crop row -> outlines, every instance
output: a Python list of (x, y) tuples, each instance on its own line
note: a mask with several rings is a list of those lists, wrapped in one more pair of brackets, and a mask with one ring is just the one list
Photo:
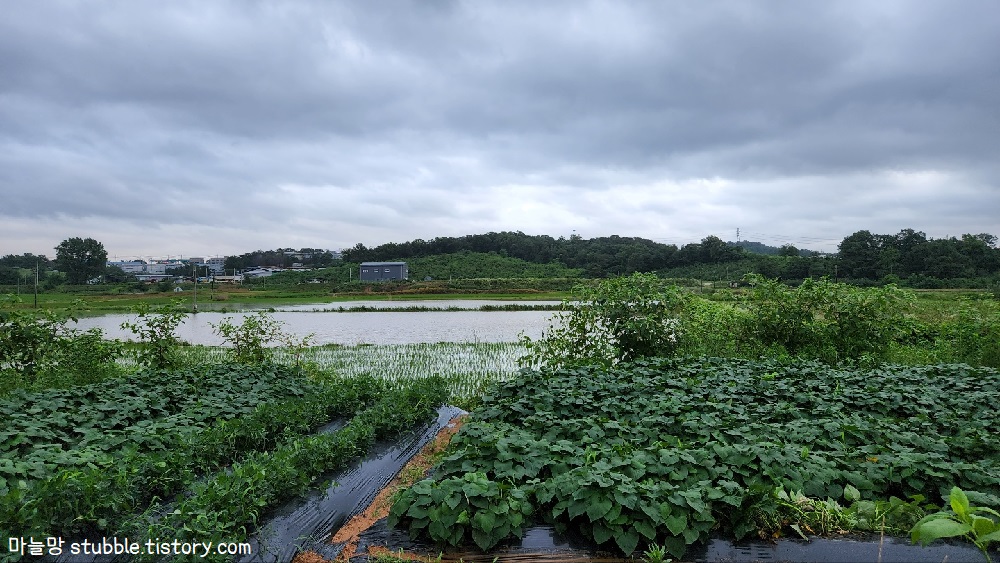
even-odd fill
[[(447, 381), (453, 404), (466, 405), (478, 399), (489, 384), (510, 378), (518, 371), (517, 359), (526, 352), (522, 344), (515, 343), (426, 343), (420, 344), (331, 347), (316, 348), (305, 351), (298, 360), (349, 377), (363, 375), (382, 378), (392, 387), (406, 386), (410, 380), (438, 374)], [(274, 358), (278, 361), (291, 361), (288, 357), (280, 353)]]
[(293, 397), (301, 397), (317, 387), (292, 368), (276, 366), (253, 369), (241, 366), (216, 365), (186, 370), (140, 372), (127, 378), (69, 389), (34, 392), (18, 391), (0, 401), (0, 456), (7, 461), (0, 466), (0, 494), (14, 481), (45, 478), (61, 468), (103, 464), (113, 456), (132, 450), (142, 453), (176, 448), (178, 440), (219, 419), (227, 419), (246, 415), (262, 403)]
[[(473, 404), (489, 384), (511, 378), (519, 369), (518, 360), (527, 350), (522, 343), (507, 342), (389, 344), (345, 346), (324, 346), (295, 350), (273, 349), (272, 362), (285, 365), (304, 365), (343, 377), (370, 376), (384, 380), (392, 387), (405, 386), (410, 380), (436, 375), (446, 378), (453, 403), (460, 406)], [(178, 353), (185, 365), (204, 365), (226, 362), (229, 350), (223, 347), (191, 346), (179, 348)], [(126, 369), (138, 369), (140, 364), (134, 356), (126, 355), (118, 359), (119, 364)]]
[(0, 498), (0, 520), (17, 525), (17, 529), (66, 534), (112, 529), (127, 515), (144, 509), (155, 498), (169, 498), (202, 476), (224, 467), (252, 452), (267, 451), (311, 432), (334, 418), (347, 418), (372, 405), (385, 391), (385, 384), (370, 378), (345, 379), (335, 385), (317, 386), (305, 396), (261, 404), (244, 417), (217, 421), (201, 430), (168, 437), (173, 448), (146, 453), (132, 448), (121, 456), (102, 459), (100, 464), (63, 468), (47, 478), (20, 483)]
[(390, 438), (431, 418), (435, 409), (447, 400), (447, 390), (442, 378), (432, 377), (417, 381), (405, 388), (384, 393), (373, 405), (358, 413), (338, 432), (298, 437), (271, 451), (252, 453), (226, 470), (195, 484), (171, 512), (155, 505), (144, 515), (132, 522), (129, 532), (140, 537), (171, 537), (204, 541), (218, 541), (240, 536), (254, 528), (268, 509), (313, 487), (333, 471), (340, 469), (367, 452), (376, 441)]
[(407, 522), (411, 533), (454, 545), (471, 540), (486, 550), (509, 536), (518, 536), (530, 521), (550, 522), (558, 529), (575, 528), (599, 544), (612, 543), (629, 554), (642, 542), (661, 542), (678, 558), (688, 545), (705, 539), (715, 528), (740, 539), (761, 529), (761, 515), (775, 511), (775, 490), (800, 492), (811, 497), (842, 498), (849, 484), (867, 501), (920, 496), (936, 499), (955, 485), (1000, 503), (1000, 448), (994, 434), (1000, 420), (995, 401), (1000, 394), (1000, 373), (958, 365), (852, 371), (810, 362), (781, 363), (732, 360), (642, 360), (616, 369), (585, 368), (525, 373), (499, 387), (452, 441), (452, 453), (443, 460), (433, 479), (419, 483), (404, 493), (392, 509), (392, 523)]

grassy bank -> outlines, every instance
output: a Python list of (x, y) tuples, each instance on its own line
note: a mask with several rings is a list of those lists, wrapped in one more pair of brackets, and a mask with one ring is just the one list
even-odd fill
[[(42, 293), (38, 295), (38, 309), (65, 312), (72, 310), (85, 315), (120, 313), (129, 312), (141, 304), (147, 304), (153, 308), (179, 301), (184, 307), (193, 308), (196, 302), (198, 311), (234, 311), (244, 309), (277, 308), (305, 304), (333, 304), (351, 301), (410, 301), (417, 302), (431, 300), (512, 300), (525, 301), (560, 300), (568, 296), (567, 292), (554, 291), (548, 292), (517, 293), (513, 292), (479, 293), (464, 292), (440, 294), (400, 294), (332, 293), (320, 290), (289, 290), (284, 288), (266, 289), (252, 289), (228, 286), (212, 288), (200, 285), (196, 298), (192, 287), (186, 287), (182, 292), (116, 293), (76, 293), (64, 292)], [(17, 309), (34, 309), (34, 296), (22, 294)]]

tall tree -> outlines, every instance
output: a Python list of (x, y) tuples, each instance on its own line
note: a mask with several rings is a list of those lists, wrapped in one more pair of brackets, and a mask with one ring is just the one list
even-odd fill
[(839, 247), (839, 259), (844, 274), (852, 278), (878, 279), (879, 255), (880, 246), (878, 237), (866, 230), (862, 230), (844, 238)]
[(901, 276), (907, 276), (916, 273), (922, 272), (924, 264), (924, 246), (927, 242), (926, 234), (922, 232), (908, 228), (900, 231), (895, 237), (895, 241), (894, 246), (899, 250), (899, 269), (896, 273)]
[(793, 245), (789, 244), (786, 244), (781, 246), (778, 252), (778, 256), (792, 257), (796, 257), (800, 256), (799, 249)]
[(82, 239), (77, 236), (63, 241), (56, 247), (56, 261), (59, 267), (66, 275), (68, 284), (82, 284), (104, 273), (107, 265), (107, 253), (102, 243), (90, 238)]

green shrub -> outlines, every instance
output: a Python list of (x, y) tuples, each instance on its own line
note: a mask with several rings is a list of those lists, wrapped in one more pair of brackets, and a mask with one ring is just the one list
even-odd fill
[(974, 308), (968, 300), (963, 300), (955, 321), (944, 324), (943, 333), (954, 351), (954, 360), (976, 365), (983, 365), (993, 367), (1000, 367), (1000, 306), (992, 302), (985, 302)]
[(637, 273), (630, 276), (603, 280), (594, 285), (579, 284), (575, 287), (571, 299), (564, 301), (563, 308), (555, 317), (556, 321), (542, 339), (535, 341), (525, 337), (521, 340), (529, 350), (521, 364), (527, 366), (565, 366), (595, 364), (608, 366), (642, 357), (674, 355), (680, 348), (683, 335), (678, 317), (691, 297), (676, 286), (669, 285), (655, 275)]
[(894, 342), (908, 326), (904, 314), (914, 299), (913, 294), (892, 286), (865, 288), (831, 282), (827, 279), (816, 280), (808, 279), (795, 289), (788, 288), (778, 281), (752, 275), (747, 277), (752, 287), (744, 296), (743, 304), (749, 314), (751, 335), (763, 349), (784, 350), (790, 355), (816, 358), (829, 363), (866, 359), (882, 360), (886, 358)]
[(296, 339), (282, 330), (283, 323), (273, 318), (267, 312), (259, 311), (253, 314), (246, 315), (240, 325), (234, 325), (229, 317), (216, 324), (210, 324), (218, 335), (231, 346), (230, 354), (234, 362), (251, 365), (259, 365), (267, 362), (271, 359), (273, 351), (268, 345), (282, 345), (293, 351), (297, 358), (303, 349), (307, 347), (312, 335), (308, 335), (301, 339)]
[(152, 368), (161, 369), (169, 369), (178, 367), (179, 361), (177, 349), (181, 343), (174, 333), (176, 329), (183, 321), (188, 313), (182, 310), (179, 300), (172, 303), (152, 310), (147, 303), (141, 303), (134, 309), (138, 317), (135, 322), (122, 322), (121, 329), (130, 331), (138, 337), (142, 345), (139, 355), (139, 361)]
[(72, 312), (62, 316), (48, 310), (37, 313), (17, 310), (12, 307), (18, 301), (13, 295), (0, 299), (0, 395), (18, 388), (39, 389), (53, 387), (65, 387), (95, 382), (117, 375), (121, 372), (114, 360), (121, 352), (121, 346), (115, 342), (104, 341), (99, 330), (80, 331), (67, 327), (68, 322), (76, 320)]

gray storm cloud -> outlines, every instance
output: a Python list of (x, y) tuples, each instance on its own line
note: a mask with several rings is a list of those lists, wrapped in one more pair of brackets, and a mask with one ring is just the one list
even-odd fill
[(1000, 232), (1000, 171), (996, 93), (1000, 91), (1000, 7), (991, 1), (718, 3), (654, 2), (442, 2), (344, 3), (308, 2), (33, 2), (8, 5), (0, 32), (0, 253), (47, 253), (66, 236), (94, 236), (115, 255), (220, 254), (283, 246), (339, 247), (517, 229), (535, 234), (598, 236), (616, 234), (689, 243), (712, 233), (732, 240), (736, 227), (827, 251), (853, 231), (893, 232), (909, 226), (935, 237), (972, 232)]

